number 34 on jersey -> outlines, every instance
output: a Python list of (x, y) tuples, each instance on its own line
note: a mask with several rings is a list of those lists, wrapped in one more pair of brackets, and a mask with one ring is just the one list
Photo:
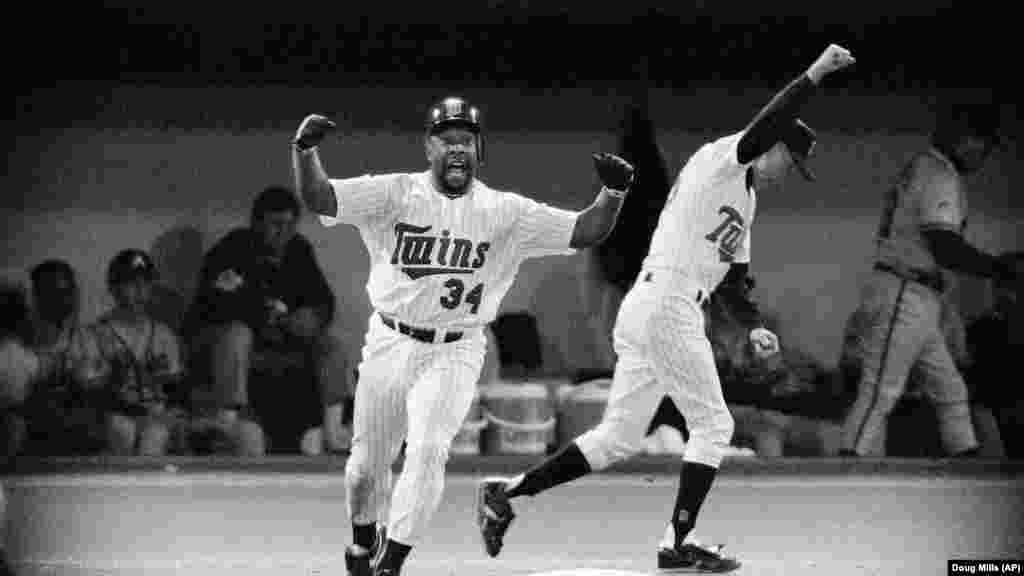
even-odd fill
[[(406, 276), (414, 280), (430, 276), (442, 276), (471, 275), (485, 265), (490, 242), (474, 243), (471, 239), (454, 237), (449, 230), (442, 230), (440, 235), (430, 234), (432, 226), (417, 226), (400, 222), (395, 225), (396, 244), (390, 263), (399, 267)], [(464, 278), (452, 277), (442, 283), (448, 292), (440, 297), (440, 304), (445, 308), (451, 310), (463, 305), (470, 306), (470, 313), (477, 314), (481, 303), (484, 287), (483, 282), (468, 286)]]

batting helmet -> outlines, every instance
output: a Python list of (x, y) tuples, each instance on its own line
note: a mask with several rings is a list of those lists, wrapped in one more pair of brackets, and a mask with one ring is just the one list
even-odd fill
[(430, 136), (450, 127), (461, 127), (467, 129), (475, 134), (477, 138), (478, 155), (478, 162), (482, 164), (484, 155), (484, 140), (482, 130), (481, 115), (479, 109), (472, 105), (464, 98), (457, 96), (449, 96), (432, 105), (428, 110), (426, 128)]
[(111, 261), (107, 271), (107, 281), (109, 286), (115, 286), (134, 281), (138, 278), (143, 278), (151, 281), (155, 279), (156, 273), (155, 266), (150, 256), (144, 251), (133, 249), (121, 250)]

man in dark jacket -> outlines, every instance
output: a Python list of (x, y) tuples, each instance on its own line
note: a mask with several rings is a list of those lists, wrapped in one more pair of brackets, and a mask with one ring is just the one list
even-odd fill
[[(253, 204), (249, 226), (232, 230), (205, 255), (191, 320), (198, 329), (198, 341), (207, 349), (199, 353), (209, 359), (218, 421), (228, 426), (243, 455), (264, 452), (262, 433), (247, 416), (251, 415), (252, 392), (249, 386), (251, 362), (255, 355), (268, 351), (280, 358), (301, 358), (299, 365), (312, 368), (323, 410), (323, 437), (328, 450), (346, 449), (341, 427), (344, 400), (351, 395), (352, 374), (339, 341), (327, 333), (335, 313), (334, 295), (319, 265), (310, 242), (296, 230), (301, 215), (299, 203), (292, 190), (272, 185), (261, 192)], [(300, 384), (289, 379), (280, 381), (280, 386), (292, 386), (284, 396), (274, 389), (273, 397), (299, 399), (308, 393)], [(271, 406), (281, 411), (286, 405), (275, 401)], [(257, 408), (260, 418), (267, 420), (267, 411)], [(273, 418), (291, 416), (274, 413)], [(298, 445), (299, 438), (289, 440)]]

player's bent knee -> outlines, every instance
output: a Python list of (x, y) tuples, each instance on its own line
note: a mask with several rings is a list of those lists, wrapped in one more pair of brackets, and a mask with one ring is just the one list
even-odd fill
[(265, 439), (262, 427), (258, 423), (248, 420), (239, 420), (236, 425), (234, 431), (234, 439), (236, 446), (236, 453), (241, 456), (261, 456), (265, 455)]
[(693, 426), (690, 431), (690, 437), (685, 446), (684, 455), (685, 460), (699, 463), (715, 468), (719, 467), (733, 436), (735, 428), (734, 419), (726, 409), (717, 413), (702, 426)]
[(217, 349), (224, 351), (229, 350), (250, 349), (254, 340), (254, 335), (252, 329), (244, 323), (238, 322), (232, 322), (220, 328), (217, 334)]
[(627, 430), (626, 426), (609, 421), (605, 421), (595, 428), (583, 434), (575, 441), (588, 463), (592, 471), (598, 471), (638, 454), (643, 449), (643, 431), (638, 428), (634, 430)]

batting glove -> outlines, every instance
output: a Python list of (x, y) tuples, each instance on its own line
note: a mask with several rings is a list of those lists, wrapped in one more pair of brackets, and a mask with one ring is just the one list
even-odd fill
[(605, 187), (615, 191), (624, 192), (628, 191), (633, 182), (634, 176), (634, 170), (633, 166), (618, 156), (608, 153), (596, 153), (592, 155), (598, 175)]
[(313, 114), (308, 116), (303, 120), (298, 129), (292, 143), (299, 151), (304, 151), (318, 146), (325, 136), (336, 129), (336, 124), (325, 116), (316, 114)]

